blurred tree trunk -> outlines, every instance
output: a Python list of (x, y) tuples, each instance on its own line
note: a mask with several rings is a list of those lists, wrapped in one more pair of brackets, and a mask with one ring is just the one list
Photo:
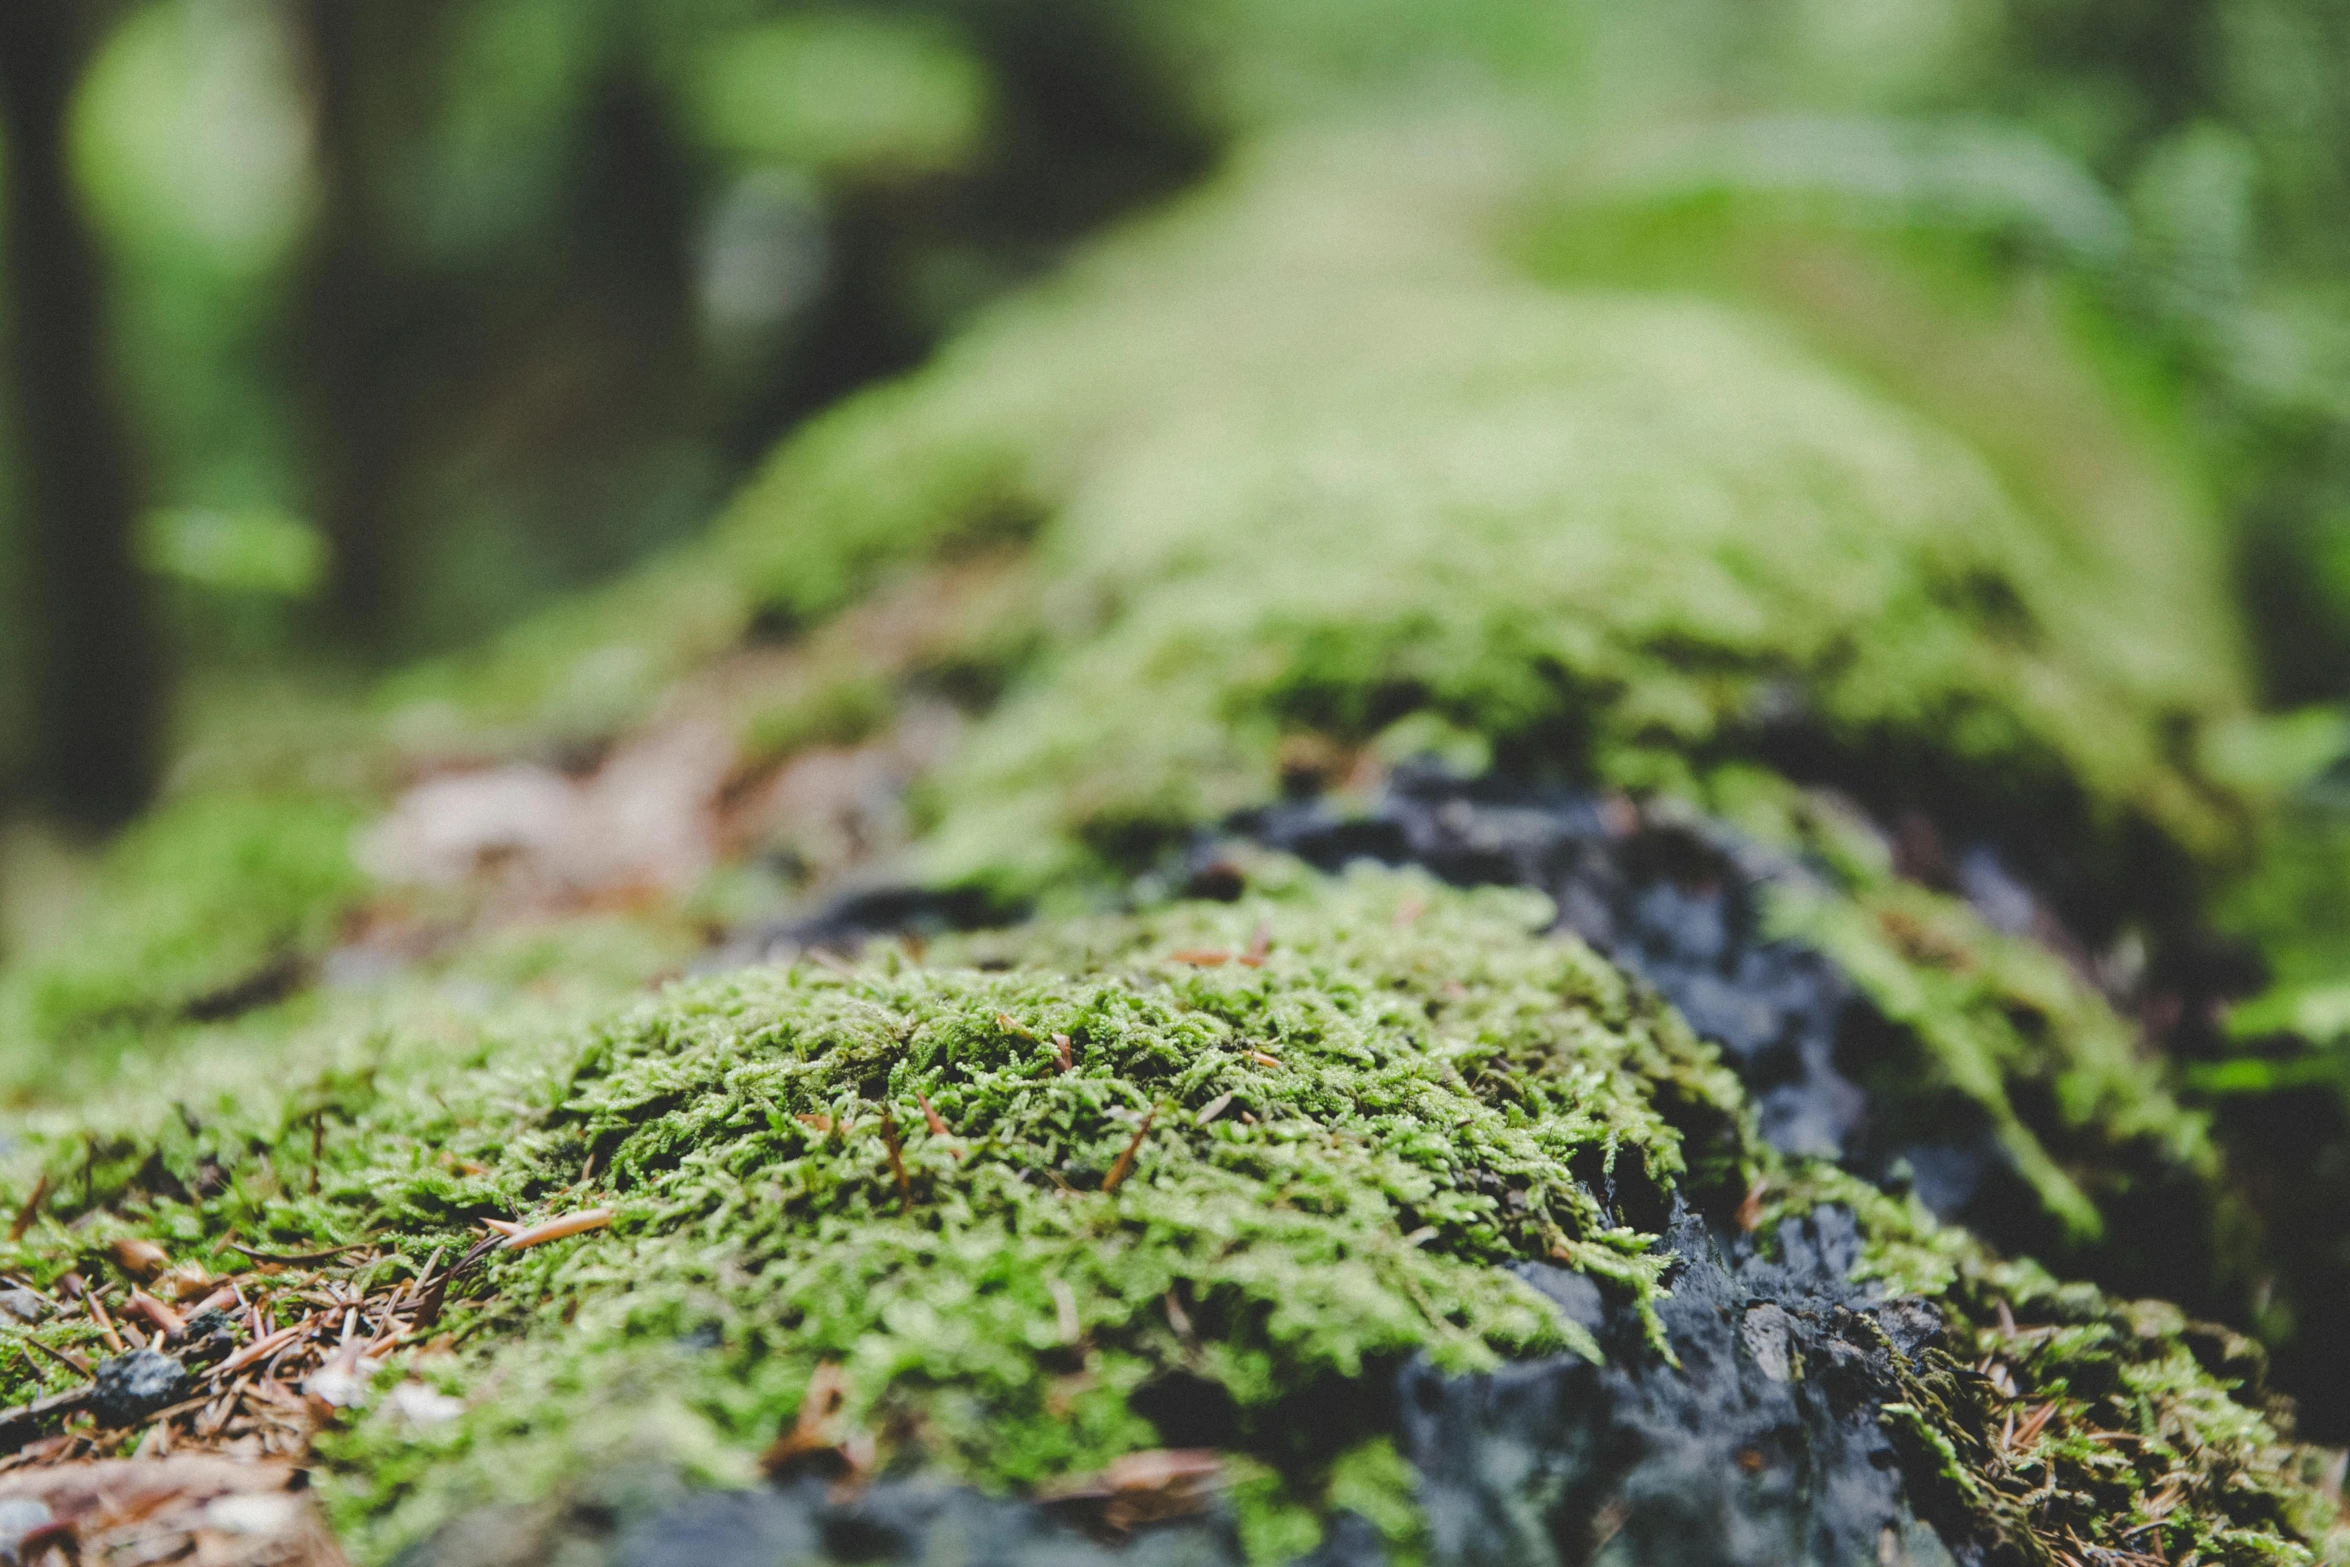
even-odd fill
[(334, 552), (328, 604), (333, 637), (366, 653), (382, 654), (394, 640), (397, 615), (396, 495), (406, 413), (391, 388), (400, 335), (395, 315), (399, 281), (388, 272), (377, 215), (373, 81), (388, 66), (379, 20), (386, 9), (336, 0), (301, 0), (293, 12), (309, 65), (314, 149), (322, 196), (297, 305), (299, 341), (297, 369), (308, 436), (314, 507)]
[(0, 0), (0, 126), (6, 133), (5, 285), (15, 452), (26, 547), (37, 783), (48, 806), (86, 826), (112, 826), (145, 802), (155, 778), (161, 671), (143, 584), (131, 556), (137, 500), (132, 441), (110, 389), (101, 257), (72, 185), (67, 114), (81, 68), (112, 7), (81, 0)]

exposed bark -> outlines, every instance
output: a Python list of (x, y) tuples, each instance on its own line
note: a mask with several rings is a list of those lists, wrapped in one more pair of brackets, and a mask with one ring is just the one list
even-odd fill
[(46, 804), (71, 820), (102, 827), (125, 819), (147, 799), (155, 778), (161, 675), (154, 628), (130, 546), (138, 496), (132, 440), (109, 385), (102, 260), (71, 181), (67, 121), (72, 91), (106, 8), (74, 0), (11, 0), (0, 8), (0, 119), (7, 136), (6, 297), (10, 335), (9, 378), (15, 417), (14, 467), (20, 479), (33, 679), (36, 783)]

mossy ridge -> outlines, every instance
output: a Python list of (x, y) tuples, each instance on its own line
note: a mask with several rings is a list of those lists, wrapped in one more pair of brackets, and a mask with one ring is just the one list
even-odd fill
[(1850, 866), (1841, 885), (1790, 883), (1774, 888), (1769, 906), (1773, 928), (1825, 951), (1887, 1018), (1912, 1036), (1927, 1080), (1905, 1084), (1907, 1092), (1950, 1090), (1981, 1109), (2015, 1172), (2032, 1188), (2070, 1246), (2093, 1246), (2105, 1236), (2105, 1205), (2143, 1183), (2206, 1193), (2220, 1172), (2207, 1115), (2182, 1107), (2141, 1047), (2137, 1031), (2090, 982), (2052, 951), (2032, 941), (1994, 930), (1962, 900), (1893, 876), (1888, 869)]
[[(1419, 189), (1392, 147), (1373, 182), (1327, 145), (1265, 154), (1213, 204), (1197, 201), (988, 324), (888, 399), (843, 410), (828, 438), (777, 459), (794, 484), (745, 497), (735, 536), (783, 539), (819, 483), (805, 465), (827, 458), (862, 472), (892, 440), (910, 465), (1016, 476), (1045, 516), (1037, 548), (1066, 581), (1057, 644), (1029, 688), (944, 782), (948, 868), (1047, 885), (1271, 791), (1277, 737), (1301, 728), (1361, 742), (1392, 720), (1427, 709), (1514, 750), (1635, 786), (1685, 788), (1711, 754), (1750, 749), (1772, 713), (1792, 705), (1852, 747), (1908, 736), (1942, 759), (2077, 790), (2099, 832), (2135, 815), (2203, 853), (2228, 839), (2227, 808), (2176, 757), (2176, 734), (2242, 705), (2231, 618), (2189, 537), (2118, 568), (2079, 518), (2020, 504), (1949, 430), (1861, 386), (1757, 316), (1685, 298), (1545, 289), (1512, 277), (1493, 254), (1518, 192)], [(825, 557), (962, 527), (965, 506), (936, 502), (921, 529), (895, 508), (810, 561), (778, 550), (776, 582), (836, 578)], [(2140, 628), (2172, 621), (2199, 629), (2165, 646)], [(1032, 859), (1004, 863), (1005, 841), (1040, 844)], [(1286, 228), (1282, 214), (1312, 213), (1314, 238)], [(2207, 522), (2173, 507), (2165, 527)]]
[[(1594, 1191), (1662, 1194), (1684, 1177), (1682, 1140), (1667, 1117), (1727, 1128), (1737, 1115), (1736, 1086), (1700, 1045), (1584, 949), (1527, 939), (1541, 901), (1503, 892), (1468, 898), (1381, 876), (1285, 904), (1203, 908), (1057, 934), (1096, 954), (1073, 975), (870, 966), (851, 977), (807, 967), (686, 983), (590, 1034), (382, 1052), (293, 1093), (211, 1094), (193, 1109), (200, 1133), (159, 1107), (139, 1124), (54, 1126), (45, 1139), (70, 1214), (87, 1149), (94, 1217), (72, 1233), (44, 1220), (6, 1261), (44, 1279), (122, 1229), (201, 1256), (231, 1228), (307, 1247), (369, 1235), (415, 1262), (481, 1216), (584, 1202), (569, 1186), (592, 1150), (622, 1217), (611, 1239), (520, 1255), (497, 1273), (498, 1296), (452, 1318), (494, 1340), (475, 1370), (532, 1391), (521, 1407), (493, 1398), (430, 1464), (437, 1488), (496, 1472), (500, 1451), (649, 1356), (676, 1397), (739, 1443), (758, 1446), (795, 1405), (818, 1359), (843, 1359), (858, 1393), (853, 1409), (893, 1446), (998, 1485), (1079, 1469), (1153, 1440), (1125, 1396), (1152, 1373), (1183, 1366), (1222, 1384), (1241, 1411), (1243, 1437), (1295, 1476), (1334, 1455), (1290, 1452), (1275, 1412), (1307, 1389), (1423, 1349), (1463, 1369), (1590, 1341), (1496, 1263), (1555, 1256), (1647, 1300), (1669, 1259)], [(388, 1502), (419, 1460), (392, 1434), (357, 1437), (358, 1517)], [(1244, 947), (1262, 917), (1273, 942), (1261, 968), (1168, 961), (1183, 946)], [(1082, 1327), (1091, 1377), (1074, 1379), (1059, 1324), (1066, 1308)], [(229, 1179), (219, 1196), (181, 1203), (207, 1156)], [(670, 1340), (714, 1325), (720, 1352), (678, 1357)], [(886, 1104), (907, 1175), (901, 1188), (879, 1119)], [(1097, 1190), (1131, 1144), (1132, 1171), (1113, 1194)], [(40, 1368), (19, 1363), (11, 1394), (31, 1395)], [(1400, 899), (1426, 904), (1405, 930), (1390, 925)], [(1069, 1035), (1075, 1069), (1060, 1073), (1052, 1034)], [(1225, 1112), (1203, 1128), (1196, 1112), (1229, 1092)], [(321, 1137), (316, 1192), (307, 1183), (312, 1135)], [(921, 1095), (953, 1130), (929, 1131)], [(1192, 1333), (1171, 1326), (1169, 1290)]]
[[(742, 588), (711, 589), (695, 634), (674, 646), (724, 647), (764, 600), (810, 618), (848, 600), (891, 564), (966, 537), (987, 541), (1044, 521), (1034, 558), (1052, 567), (1061, 586), (1051, 594), (1058, 640), (1032, 671), (1034, 684), (1002, 726), (1016, 731), (969, 765), (982, 778), (1005, 757), (1033, 759), (1064, 743), (1080, 760), (1114, 758), (1118, 768), (1088, 772), (1082, 789), (1062, 794), (1041, 773), (997, 772), (988, 787), (963, 793), (974, 811), (994, 813), (987, 831), (962, 823), (945, 859), (976, 844), (993, 844), (965, 862), (985, 873), (1051, 885), (1057, 878), (1090, 876), (1181, 827), (1222, 802), (1251, 803), (1270, 791), (1272, 766), (1285, 726), (1337, 733), (1342, 740), (1363, 739), (1389, 716), (1383, 702), (1426, 702), (1467, 729), (1530, 753), (1555, 745), (1560, 756), (1595, 743), (1588, 736), (1545, 729), (1546, 718), (1583, 703), (1612, 704), (1625, 726), (1593, 754), (1621, 781), (1704, 794), (1720, 769), (1705, 770), (1740, 733), (1739, 723), (1752, 706), (1767, 710), (1790, 690), (1770, 632), (1775, 615), (1738, 596), (1749, 584), (1744, 568), (1726, 572), (1725, 624), (1759, 626), (1753, 646), (1692, 677), (1680, 667), (1691, 649), (1668, 638), (1649, 646), (1592, 639), (1606, 659), (1576, 667), (1622, 676), (1583, 683), (1554, 680), (1559, 664), (1547, 642), (1544, 616), (1520, 601), (1492, 604), (1479, 583), (1439, 573), (1424, 605), (1407, 569), (1396, 573), (1397, 599), (1370, 601), (1388, 620), (1370, 617), (1364, 641), (1355, 638), (1359, 602), (1327, 607), (1328, 625), (1311, 615), (1274, 624), (1268, 647), (1296, 655), (1297, 680), (1250, 684), (1256, 664), (1228, 662), (1238, 642), (1209, 636), (1204, 659), (1194, 661), (1197, 608), (1247, 571), (1271, 578), (1280, 562), (1247, 553), (1244, 528), (1168, 540), (1172, 560), (1193, 572), (1181, 589), (1190, 598), (1170, 609), (1151, 611), (1125, 562), (1087, 563), (1076, 549), (1088, 507), (1105, 517), (1121, 497), (1115, 487), (1082, 488), (1110, 469), (1088, 466), (1102, 450), (1056, 422), (1094, 414), (1077, 395), (1064, 407), (1054, 386), (1071, 366), (1092, 376), (1086, 395), (1128, 392), (1135, 370), (1116, 363), (1117, 341), (1102, 323), (1154, 288), (1159, 268), (1172, 268), (1173, 233), (1204, 244), (1215, 228), (1211, 203), (1162, 229), (1157, 253), (1140, 240), (1088, 280), (1048, 294), (923, 380), (834, 416), (841, 431), (796, 447), (776, 472), (797, 476), (747, 500), (740, 521), (712, 555), (744, 566)], [(1907, 601), (1919, 609), (1927, 653), (1940, 657), (1964, 701), (1985, 703), (1981, 710), (1965, 709), (1981, 732), (1970, 742), (1967, 723), (1956, 724), (1955, 748), (2038, 766), (2032, 716), (2004, 712), (2010, 680), (2047, 674), (2061, 702), (2087, 703), (2100, 724), (2129, 727), (2148, 717), (2150, 697), (2127, 681), (2102, 683), (2095, 657), (2076, 664), (2035, 645), (2045, 627), (2030, 621), (2021, 648), (1998, 595), (1960, 593), (1955, 610), (1931, 591), (1942, 572)], [(1552, 302), (1460, 265), (1465, 252), (1427, 225), (1379, 229), (1385, 216), (1334, 199), (1364, 248), (1349, 260), (1376, 281), (1355, 299), (1366, 307), (1440, 299), (1456, 310), (1449, 320), (1488, 328), (1523, 309), (1540, 315)], [(1593, 323), (1682, 323), (1690, 330), (1686, 345), (1732, 344), (1740, 361), (1775, 366), (1840, 409), (1858, 408), (1897, 437), (1887, 449), (1898, 454), (1916, 424), (1837, 383), (1762, 326), (1711, 308), (1608, 299), (1587, 302)], [(670, 665), (632, 657), (591, 662), (589, 679), (564, 686), (565, 701), (578, 696), (584, 734), (625, 721)], [(1464, 604), (1475, 611), (1462, 623), (1477, 634), (1437, 645), (1440, 681), (1396, 683), (1394, 658), (1426, 607)], [(1055, 315), (1066, 298), (1086, 299), (1089, 288), (1096, 298), (1095, 333), (1065, 348), (1072, 360), (1023, 362), (1024, 342), (1056, 336), (1070, 318)], [(1438, 360), (1429, 376), (1398, 385), (1441, 406), (1474, 396), (1503, 397), (1523, 365), (1495, 367), (1501, 384), (1490, 389), (1467, 372), (1449, 383)], [(1184, 398), (1217, 389), (1230, 366), (1209, 360), (1150, 389), (1167, 400), (1134, 413), (1181, 424)], [(1162, 451), (1168, 462), (1221, 462), (1220, 432), (1203, 412), (1203, 428), (1175, 428)], [(2083, 729), (2080, 743), (2116, 768), (2096, 786), (2109, 801), (2132, 797), (2119, 780), (2151, 753), (2134, 741), (2112, 749)], [(1133, 732), (1113, 724), (1093, 727), (1113, 696), (1120, 703), (1156, 703), (1148, 723), (1159, 727), (1140, 749), (1119, 750)], [(987, 366), (999, 360), (1023, 371), (1028, 402), (1000, 400)], [(1217, 319), (1211, 298), (1168, 311), (1171, 337)], [(1006, 843), (1045, 842), (1060, 856), (1049, 864), (1009, 865), (1000, 854)], [(808, 544), (825, 558), (803, 558), (777, 544), (780, 539), (825, 540), (834, 505), (843, 512), (843, 543)], [(2152, 800), (2177, 783), (2190, 799), (2196, 792), (2166, 759), (2137, 782), (2153, 781)], [(1942, 743), (1947, 709), (1908, 713), (1901, 721)], [(1261, 459), (1228, 482), (1245, 502), (1266, 479)], [(1881, 689), (1855, 699), (1905, 701), (1914, 693), (1880, 667)], [(2097, 585), (2056, 574), (2046, 577), (2052, 597), (2096, 593)], [(1371, 589), (1373, 570), (1428, 563), (1406, 549), (1401, 557), (1376, 555), (1362, 568)], [(1414, 544), (1407, 497), (1385, 512), (1406, 546)], [(1277, 361), (1299, 341), (1274, 332), (1258, 347), (1266, 361)], [(1310, 375), (1294, 383), (1272, 382), (1265, 400), (1308, 402), (1283, 388), (1312, 390)], [(528, 731), (550, 710), (517, 699), (518, 729)], [(2015, 558), (1992, 562), (2005, 575), (2037, 560), (2027, 537)], [(1086, 696), (1085, 670), (1109, 668), (1096, 703)], [(1185, 768), (1195, 755), (1206, 760), (1207, 789), (1197, 790)], [(1376, 409), (1366, 409), (1364, 426), (1375, 435), (1395, 432)], [(1995, 485), (1978, 491), (1985, 517), (2000, 514)], [(167, 996), (144, 1013), (161, 1024), (178, 1006)], [(1155, 470), (1138, 459), (1128, 473), (1139, 489)], [(184, 925), (208, 941), (219, 929), (200, 917)], [(1509, 297), (1508, 308), (1488, 313), (1490, 284)], [(704, 579), (682, 570), (674, 579), (699, 594)], [(1254, 583), (1236, 603), (1243, 611), (1260, 602)], [(1142, 366), (1181, 362), (1139, 353)], [(1842, 679), (1852, 668), (1830, 659), (1826, 665)], [(1116, 769), (1128, 767), (1143, 781), (1138, 789)], [(1062, 450), (1050, 450), (1044, 436), (1067, 437)], [(656, 625), (663, 617), (633, 614), (637, 625)], [(328, 1210), (318, 1224), (332, 1230), (341, 1222)], [(1287, 440), (1297, 432), (1276, 422), (1268, 427)], [(549, 659), (548, 667), (571, 668), (566, 655)], [(853, 514), (860, 504), (874, 508), (864, 523)], [(1017, 829), (998, 839), (993, 829), (1008, 823)], [(1271, 202), (1250, 221), (1270, 221)], [(336, 895), (303, 908), (331, 908)], [(1324, 362), (1307, 354), (1299, 362), (1310, 368)], [(1960, 453), (1949, 473), (1967, 467)], [(1931, 460), (1915, 471), (1930, 479)], [(1405, 430), (1401, 450), (1415, 450)], [(1996, 612), (1974, 616), (1968, 605)], [(1031, 420), (1042, 407), (1052, 419)], [(1297, 451), (1314, 445), (1300, 435)]]
[(1998, 1258), (1962, 1231), (1936, 1225), (1921, 1208), (1833, 1170), (1816, 1166), (1793, 1172), (1761, 1213), (1763, 1229), (1826, 1200), (1856, 1212), (1870, 1248), (1857, 1276), (1934, 1301), (1949, 1326), (1944, 1342), (1903, 1367), (1904, 1398), (1881, 1415), (1908, 1458), (1917, 1505), (2008, 1559), (2040, 1564), (2184, 1562), (2302, 1564), (2350, 1562), (2350, 1534), (2327, 1454), (2291, 1443), (2281, 1405), (2261, 1386), (2265, 1360), (2259, 1345), (2222, 1327), (2192, 1321), (2167, 1302), (2119, 1299), (2087, 1285), (2062, 1282), (2031, 1261)]
[[(1516, 892), (1455, 893), (1410, 875), (1364, 873), (1234, 905), (1192, 905), (945, 943), (925, 966), (887, 952), (849, 972), (808, 965), (685, 982), (594, 1027), (410, 1028), (398, 1049), (322, 1037), (205, 1074), (183, 1117), (165, 1080), (145, 1105), (46, 1124), (18, 1171), (51, 1170), (62, 1196), (0, 1264), (44, 1281), (122, 1233), (223, 1265), (228, 1230), (294, 1248), (371, 1238), (414, 1266), (481, 1216), (535, 1217), (602, 1200), (621, 1212), (613, 1232), (494, 1260), (485, 1292), (450, 1304), (461, 1351), (420, 1365), (475, 1405), (456, 1426), (417, 1435), (378, 1415), (330, 1443), (340, 1521), (366, 1557), (380, 1557), (471, 1503), (541, 1493), (586, 1459), (644, 1445), (709, 1481), (740, 1481), (825, 1359), (849, 1369), (853, 1413), (895, 1458), (1006, 1486), (1082, 1469), (1158, 1440), (1128, 1395), (1176, 1368), (1220, 1382), (1238, 1409), (1233, 1441), (1277, 1479), (1249, 1491), (1276, 1522), (1354, 1471), (1284, 1409), (1418, 1350), (1462, 1369), (1575, 1344), (1576, 1330), (1496, 1264), (1518, 1257), (1564, 1258), (1637, 1306), (1666, 1284), (1651, 1215), (1676, 1192), (1722, 1205), (1759, 1175), (1785, 1212), (1839, 1200), (1863, 1214), (1874, 1272), (1943, 1303), (1963, 1344), (1997, 1328), (1997, 1301), (2069, 1332), (2008, 1356), (2024, 1409), (2055, 1398), (2047, 1459), (2071, 1479), (2030, 1509), (2010, 1494), (2022, 1469), (1986, 1449), (2008, 1407), (1957, 1362), (1920, 1370), (1919, 1418), (1963, 1459), (1984, 1528), (2105, 1541), (2164, 1491), (2154, 1457), (2180, 1465), (2172, 1536), (2228, 1547), (2218, 1560), (2304, 1562), (2325, 1521), (2317, 1491), (2256, 1406), (2229, 1396), (2237, 1366), (2202, 1367), (2186, 1326), (2006, 1263), (1848, 1176), (1779, 1162), (1745, 1133), (1737, 1088), (1710, 1052), (1579, 945), (1536, 939), (1542, 901)], [(2103, 1465), (2092, 1430), (2136, 1433), (2136, 1467)], [(19, 1356), (3, 1397), (36, 1393), (44, 1370)], [(1263, 966), (1175, 959), (1243, 956), (1264, 930)], [(227, 1184), (188, 1202), (207, 1157)], [(880, 1123), (886, 1105), (907, 1178), (901, 1187)], [(1114, 1193), (1099, 1190), (1130, 1146), (1135, 1158)], [(1061, 1073), (1053, 1034), (1069, 1035), (1074, 1071)]]

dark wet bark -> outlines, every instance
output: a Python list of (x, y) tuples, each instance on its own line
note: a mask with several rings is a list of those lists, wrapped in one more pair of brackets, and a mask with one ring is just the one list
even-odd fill
[(0, 6), (0, 120), (7, 138), (5, 258), (9, 388), (27, 577), (25, 594), (32, 668), (35, 784), (46, 806), (91, 827), (112, 825), (132, 815), (151, 793), (156, 769), (162, 671), (144, 586), (132, 559), (132, 532), (138, 500), (133, 443), (109, 382), (102, 259), (70, 178), (67, 121), (72, 89), (107, 8), (84, 0), (9, 0)]

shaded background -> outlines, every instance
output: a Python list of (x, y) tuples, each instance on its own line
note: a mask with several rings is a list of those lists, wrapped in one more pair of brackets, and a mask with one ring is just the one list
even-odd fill
[(0, 667), (0, 790), (87, 826), (119, 821), (148, 794), (173, 716), (222, 681), (293, 671), (328, 679), (471, 639), (560, 589), (605, 575), (691, 530), (772, 436), (850, 386), (913, 362), (968, 308), (1036, 270), (1069, 238), (1204, 165), (1214, 142), (1131, 17), (1115, 6), (1022, 3), (813, 12), (758, 4), (543, 0), (367, 5), (211, 0), (115, 5), (35, 0), (0, 17), (0, 94), (6, 105), (9, 408), (0, 579), (9, 604)]

